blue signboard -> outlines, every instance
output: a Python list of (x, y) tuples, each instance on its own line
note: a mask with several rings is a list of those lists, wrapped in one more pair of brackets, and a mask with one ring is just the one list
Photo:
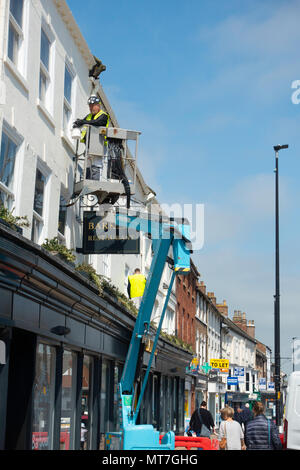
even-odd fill
[(268, 385), (268, 390), (271, 391), (275, 391), (275, 383), (273, 382), (269, 382)]
[(238, 385), (238, 377), (229, 377), (228, 375), (227, 380), (227, 385), (231, 386), (232, 385)]
[(243, 367), (235, 367), (234, 370), (234, 376), (244, 376), (245, 374), (245, 368)]
[(266, 378), (260, 378), (259, 381), (259, 389), (262, 390), (266, 390)]

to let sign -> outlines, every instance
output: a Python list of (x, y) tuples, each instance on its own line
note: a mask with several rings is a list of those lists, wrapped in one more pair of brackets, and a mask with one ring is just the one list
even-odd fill
[(210, 361), (210, 365), (212, 368), (221, 369), (228, 369), (229, 367), (229, 360), (225, 359), (211, 359)]

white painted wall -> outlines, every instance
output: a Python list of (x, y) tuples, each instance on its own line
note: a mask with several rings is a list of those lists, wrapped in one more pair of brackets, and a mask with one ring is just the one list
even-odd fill
[[(88, 78), (88, 71), (93, 63), (93, 57), (79, 30), (65, 1), (61, 0), (24, 0), (24, 11), (21, 40), (20, 60), (16, 66), (8, 57), (8, 34), (10, 17), (9, 1), (0, 1), (0, 140), (2, 135), (2, 127), (18, 144), (15, 168), (15, 181), (12, 190), (14, 215), (27, 216), (32, 224), (36, 167), (46, 176), (43, 221), (43, 227), (38, 240), (39, 244), (58, 235), (58, 222), (61, 187), (65, 192), (65, 196), (69, 197), (73, 191), (73, 158), (75, 147), (68, 131), (63, 129), (64, 84), (65, 63), (70, 67), (73, 77), (71, 105), (71, 123), (77, 118), (87, 114), (88, 108), (86, 102), (91, 90), (91, 83)], [(93, 264), (99, 274), (106, 274), (120, 290), (126, 293), (127, 277), (137, 266), (147, 275), (152, 260), (150, 242), (145, 236), (141, 234), (141, 255), (98, 255), (86, 256), (78, 255), (78, 261), (84, 261)], [(49, 69), (49, 91), (44, 105), (39, 99), (41, 28), (45, 31), (51, 43)], [(78, 207), (72, 206), (67, 211), (67, 225), (63, 239), (68, 247), (76, 248), (81, 246), (81, 225), (76, 215)], [(145, 198), (147, 194), (147, 186), (138, 172), (135, 198), (137, 210), (145, 209)], [(166, 266), (157, 297), (156, 321), (158, 321), (166, 294), (164, 286), (169, 283), (170, 271)], [(169, 311), (164, 324), (164, 329), (169, 333), (175, 333), (175, 286), (169, 304)], [(119, 125), (101, 86), (97, 86), (106, 110), (110, 113), (113, 125)], [(23, 228), (24, 237), (31, 238), (31, 228)]]

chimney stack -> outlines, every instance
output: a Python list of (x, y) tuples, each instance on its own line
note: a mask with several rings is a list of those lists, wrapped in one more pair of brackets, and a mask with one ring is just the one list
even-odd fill
[(218, 304), (216, 305), (221, 314), (222, 314), (227, 317), (228, 317), (228, 307), (226, 303), (226, 300), (223, 300), (223, 304)]
[(250, 336), (254, 339), (255, 339), (255, 325), (254, 320), (249, 320), (248, 323), (247, 328), (247, 332), (249, 335)]
[(197, 282), (197, 286), (198, 290), (202, 292), (202, 293), (206, 295), (206, 284), (205, 286), (204, 281), (199, 282), (201, 283)]
[(216, 298), (214, 294), (214, 292), (208, 292), (207, 295), (215, 306), (216, 306)]
[(248, 333), (247, 328), (246, 312), (242, 314), (240, 310), (236, 311), (235, 309), (233, 318), (232, 320), (236, 325), (247, 333)]

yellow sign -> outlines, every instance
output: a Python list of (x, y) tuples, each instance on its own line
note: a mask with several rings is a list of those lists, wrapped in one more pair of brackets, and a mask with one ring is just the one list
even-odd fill
[(225, 359), (211, 359), (210, 361), (210, 365), (212, 368), (223, 369), (228, 369), (229, 367), (229, 360)]

